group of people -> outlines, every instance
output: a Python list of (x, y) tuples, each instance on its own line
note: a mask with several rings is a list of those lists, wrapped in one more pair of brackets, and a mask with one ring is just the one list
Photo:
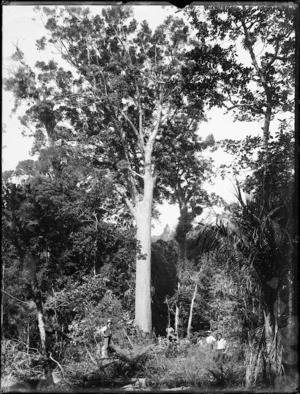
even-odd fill
[[(209, 329), (206, 337), (204, 343), (202, 338), (198, 342), (199, 345), (203, 345), (207, 346), (211, 350), (216, 349), (216, 362), (224, 361), (227, 352), (228, 346), (227, 341), (223, 337), (221, 332), (217, 332), (215, 337)], [(107, 358), (109, 357), (108, 353), (110, 346), (111, 341), (112, 333), (111, 327), (112, 323), (111, 319), (108, 319), (105, 326), (101, 327), (95, 332), (103, 337), (103, 345), (101, 349), (101, 358)], [(178, 335), (171, 326), (166, 329), (167, 337), (168, 341), (172, 344), (177, 343), (178, 339)]]
[(207, 331), (208, 335), (205, 340), (206, 343), (210, 349), (215, 349), (217, 353), (216, 358), (217, 361), (224, 361), (227, 351), (228, 348), (227, 341), (223, 338), (222, 333), (218, 332), (216, 335), (216, 337), (212, 335), (212, 331)]
[[(205, 339), (202, 338), (198, 341), (198, 345), (204, 345), (208, 347), (209, 349), (214, 350), (216, 351), (216, 355), (215, 357), (216, 361), (224, 361), (227, 351), (228, 347), (227, 342), (223, 337), (221, 332), (217, 332), (215, 337), (209, 329), (206, 333), (208, 334)], [(171, 344), (173, 344), (177, 342), (178, 338), (177, 334), (172, 327), (168, 327), (166, 330), (167, 334), (167, 338)]]

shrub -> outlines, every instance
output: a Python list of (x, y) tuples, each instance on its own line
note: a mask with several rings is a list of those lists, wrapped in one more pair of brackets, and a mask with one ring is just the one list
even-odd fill
[(88, 345), (91, 344), (96, 345), (100, 342), (101, 338), (97, 336), (96, 329), (104, 325), (109, 317), (112, 319), (114, 323), (113, 330), (115, 339), (119, 337), (120, 325), (119, 323), (123, 320), (126, 313), (122, 309), (121, 302), (109, 291), (107, 291), (103, 298), (95, 306), (91, 303), (87, 304), (83, 310), (75, 316), (68, 328), (69, 330), (69, 337), (73, 344), (84, 344)]
[(204, 387), (210, 384), (209, 374), (208, 370), (213, 368), (214, 363), (211, 352), (204, 349), (193, 346), (187, 347), (187, 344), (180, 353), (173, 357), (167, 357), (166, 354), (158, 355), (146, 363), (145, 370), (146, 378), (151, 380), (153, 388), (164, 388), (162, 387), (172, 388), (180, 386), (195, 387)]
[(1, 340), (1, 374), (4, 379), (7, 375), (11, 378), (15, 378), (22, 381), (37, 379), (39, 379), (44, 376), (43, 365), (43, 358), (39, 351), (35, 349), (30, 349), (27, 351), (25, 343), (15, 340)]
[(211, 386), (242, 387), (245, 380), (245, 366), (243, 362), (236, 357), (226, 358), (222, 364), (215, 362), (215, 352), (210, 350), (205, 347), (199, 347), (185, 343), (176, 347), (176, 351), (172, 353), (161, 347), (160, 353), (147, 362), (144, 369), (146, 378), (150, 380), (153, 388), (174, 388), (179, 386), (183, 386), (193, 388), (206, 387)]
[(225, 359), (223, 363), (214, 363), (212, 368), (208, 371), (211, 377), (211, 381), (214, 386), (220, 387), (224, 386), (232, 388), (243, 387), (245, 382), (245, 376), (246, 370), (244, 362), (239, 362), (236, 357), (234, 357), (230, 359)]

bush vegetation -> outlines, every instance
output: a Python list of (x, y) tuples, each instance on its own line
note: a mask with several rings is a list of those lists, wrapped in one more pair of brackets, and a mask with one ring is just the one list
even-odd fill
[[(39, 153), (38, 159), (19, 162), (15, 171), (4, 173), (2, 187), (2, 218), (1, 359), (3, 391), (21, 381), (39, 390), (146, 386), (155, 389), (178, 387), (240, 389), (296, 388), (298, 380), (296, 369), (298, 321), (295, 317), (295, 261), (297, 254), (294, 167), (294, 135), (287, 119), (277, 119), (278, 130), (269, 130), (271, 120), (281, 111), (292, 112), (294, 46), (292, 7), (271, 10), (264, 7), (210, 8), (206, 13), (207, 22), (201, 22), (196, 8), (186, 10), (185, 18), (170, 17), (152, 33), (147, 23), (137, 24), (131, 8), (113, 6), (96, 15), (83, 7), (37, 8), (44, 18), (50, 44), (54, 44), (73, 71), (65, 70), (52, 60), (47, 64), (40, 60), (32, 67), (26, 64), (24, 54), (18, 46), (12, 58), (16, 65), (4, 85), (15, 97), (15, 112), (20, 104), (27, 106), (20, 121), (34, 133), (33, 153)], [(236, 141), (227, 138), (217, 144), (212, 135), (203, 140), (199, 133), (207, 105), (236, 109), (235, 120), (264, 120), (263, 135)], [(213, 174), (210, 153), (221, 147), (234, 158), (231, 166), (221, 165), (219, 171), (224, 177), (228, 172), (236, 179), (247, 174), (243, 182), (236, 182), (236, 200), (229, 204), (204, 189)], [(164, 201), (179, 205), (180, 216), (175, 232), (165, 231), (161, 239), (151, 242), (151, 217), (157, 215), (156, 205)], [(205, 346), (205, 332), (222, 333), (229, 344), (224, 362), (218, 361), (214, 350)], [(239, 64), (234, 50), (235, 42), (242, 43), (253, 59), (256, 44), (263, 44), (260, 58), (249, 67)], [(107, 360), (100, 357), (103, 338), (98, 331), (110, 318), (113, 322), (111, 355)], [(204, 208), (218, 205), (224, 212), (212, 223), (199, 218)], [(175, 328), (178, 342), (170, 344), (166, 336), (166, 328)], [(210, 40), (219, 31), (221, 40), (229, 40), (224, 47)], [(44, 37), (36, 45), (43, 51), (48, 40)]]

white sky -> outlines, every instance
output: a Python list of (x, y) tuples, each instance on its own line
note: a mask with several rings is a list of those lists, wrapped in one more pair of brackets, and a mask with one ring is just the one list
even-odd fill
[[(18, 43), (18, 45), (25, 55), (26, 62), (33, 66), (37, 60), (49, 61), (53, 56), (51, 53), (41, 53), (36, 50), (35, 45), (35, 41), (45, 35), (45, 32), (37, 14), (33, 12), (33, 6), (3, 6), (3, 50), (2, 54), (3, 62), (3, 77), (7, 76), (7, 69), (9, 62), (9, 58), (13, 53), (15, 48), (13, 44)], [(6, 126), (6, 131), (2, 136), (2, 171), (14, 169), (19, 161), (30, 158), (29, 154), (32, 144), (32, 140), (28, 137), (22, 137), (22, 127), (19, 122), (16, 115), (11, 115), (11, 110), (13, 106), (12, 94), (4, 91), (2, 103), (2, 124)], [(204, 138), (210, 133), (214, 134), (215, 140), (227, 138), (234, 139), (242, 139), (249, 135), (256, 135), (261, 134), (261, 124), (255, 123), (237, 122), (233, 122), (231, 116), (223, 114), (224, 110), (214, 109), (208, 114), (209, 121), (200, 125), (200, 135)], [(162, 23), (166, 16), (170, 13), (177, 9), (170, 6), (147, 6), (141, 5), (134, 7), (136, 19), (140, 21), (146, 19), (152, 29)], [(162, 214), (159, 221), (155, 223), (154, 234), (160, 234), (167, 223), (172, 227), (176, 225), (179, 214), (178, 209), (164, 204), (161, 210)], [(225, 200), (230, 201), (234, 200), (231, 180), (223, 181), (216, 179), (215, 185), (211, 190), (221, 195)], [(217, 151), (213, 156), (218, 163), (228, 162), (231, 158), (224, 153)], [(93, 6), (93, 11), (100, 7)]]

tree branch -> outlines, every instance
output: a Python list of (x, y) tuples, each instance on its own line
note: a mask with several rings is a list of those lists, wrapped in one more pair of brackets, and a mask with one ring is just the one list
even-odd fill
[[(144, 152), (143, 130), (142, 123), (142, 114), (141, 101), (141, 97), (139, 88), (135, 75), (133, 75), (133, 78), (136, 90), (138, 101), (139, 121), (139, 130), (138, 132), (135, 126), (134, 126), (128, 117), (127, 116), (127, 121), (129, 122), (139, 141), (142, 152)], [(130, 53), (125, 44), (118, 33), (115, 28), (114, 28), (117, 38), (121, 44), (124, 50), (127, 54), (129, 58), (130, 64), (133, 68), (134, 66)], [(125, 115), (122, 110), (123, 117)]]
[(144, 179), (144, 176), (138, 173), (130, 168), (128, 168), (129, 171), (135, 175), (143, 179)]
[(158, 107), (158, 113), (157, 122), (155, 127), (148, 140), (147, 144), (150, 148), (151, 152), (152, 152), (154, 142), (159, 130), (160, 126), (161, 126), (162, 108), (162, 93), (160, 93), (160, 95)]
[(1, 289), (1, 292), (5, 293), (5, 294), (19, 302), (21, 302), (27, 304), (27, 302), (19, 299), (6, 292), (6, 291)]
[(277, 40), (276, 43), (275, 53), (274, 54), (270, 61), (267, 63), (267, 67), (269, 67), (274, 63), (277, 58), (277, 56), (279, 52), (280, 49), (279, 40)]
[(133, 216), (135, 217), (135, 211), (134, 206), (130, 200), (126, 197), (124, 197), (126, 204)]
[(72, 384), (65, 378), (65, 376), (64, 371), (60, 363), (57, 361), (52, 357), (52, 353), (50, 353), (49, 356), (50, 359), (57, 364), (61, 371), (62, 375), (64, 381), (70, 385)]
[[(124, 133), (123, 134), (121, 125), (118, 125), (118, 118), (117, 120), (114, 116), (113, 119), (112, 117), (114, 124), (115, 122), (116, 129), (120, 136), (123, 148), (125, 160), (126, 160), (129, 166), (128, 170), (132, 171), (131, 164), (129, 159), (127, 147)], [(132, 196), (134, 200), (135, 201), (136, 201), (137, 195), (137, 190), (134, 181), (133, 176), (132, 178), (131, 174), (128, 174), (128, 179), (129, 186), (131, 189)]]
[(135, 134), (140, 144), (142, 152), (144, 151), (143, 141), (141, 140), (141, 136), (140, 136), (138, 131), (134, 124), (133, 123), (130, 119), (124, 112), (125, 111), (119, 110), (122, 116), (127, 120)]
[(261, 81), (263, 87), (267, 96), (267, 101), (269, 101), (269, 89), (266, 81), (261, 69), (258, 64), (253, 49), (250, 38), (250, 35), (244, 20), (243, 18), (241, 21), (245, 36), (247, 44), (247, 48), (250, 54), (251, 59), (254, 67)]

